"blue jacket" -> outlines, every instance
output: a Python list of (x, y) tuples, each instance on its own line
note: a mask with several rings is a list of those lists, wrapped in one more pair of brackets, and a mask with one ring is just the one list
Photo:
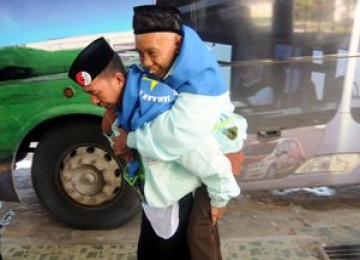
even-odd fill
[(146, 123), (152, 121), (155, 117), (171, 108), (176, 100), (177, 93), (174, 89), (144, 73), (137, 65), (133, 65), (128, 71), (126, 84), (123, 95), (122, 106), (118, 108), (118, 124), (124, 128), (128, 132), (135, 131), (137, 128), (142, 126)]

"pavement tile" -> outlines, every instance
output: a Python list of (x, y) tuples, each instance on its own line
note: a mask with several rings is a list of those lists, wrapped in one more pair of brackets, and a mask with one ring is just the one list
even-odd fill
[[(296, 236), (292, 237), (285, 237), (262, 238), (242, 239), (226, 239), (222, 240), (222, 251), (224, 260), (246, 259), (251, 260), (259, 260), (270, 259), (285, 260), (289, 259), (294, 260), (307, 260), (326, 259), (318, 241), (315, 240), (311, 237)], [(1, 247), (1, 253), (4, 260), (31, 259), (56, 259), (63, 260), (74, 259), (78, 260), (97, 259), (136, 260), (136, 244), (116, 245), (35, 245), (8, 244)]]

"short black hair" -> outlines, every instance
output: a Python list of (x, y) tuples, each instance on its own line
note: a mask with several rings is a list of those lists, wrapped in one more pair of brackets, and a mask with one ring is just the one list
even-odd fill
[(118, 72), (122, 73), (125, 77), (126, 75), (126, 71), (125, 66), (124, 66), (120, 56), (116, 53), (114, 53), (114, 55), (112, 59), (111, 59), (107, 65), (100, 74), (102, 74)]

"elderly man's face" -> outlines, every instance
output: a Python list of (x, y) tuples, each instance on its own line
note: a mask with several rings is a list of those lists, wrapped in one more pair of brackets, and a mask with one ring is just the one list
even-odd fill
[(159, 78), (163, 78), (166, 74), (170, 68), (176, 56), (176, 53), (180, 50), (181, 42), (181, 36), (175, 33), (169, 32), (157, 32), (153, 33), (139, 34), (135, 36), (135, 41), (136, 47), (139, 53), (141, 63), (148, 68), (149, 72)]
[(120, 73), (115, 73), (112, 75), (103, 76), (101, 75), (97, 76), (89, 85), (82, 87), (84, 91), (90, 95), (92, 103), (99, 106), (103, 107), (107, 107), (119, 104), (123, 93), (125, 82), (125, 77)]

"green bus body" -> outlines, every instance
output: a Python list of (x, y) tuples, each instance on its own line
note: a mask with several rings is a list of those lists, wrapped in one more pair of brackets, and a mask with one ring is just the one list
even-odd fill
[[(20, 146), (21, 142), (28, 138), (27, 135), (41, 125), (45, 124), (50, 120), (56, 120), (52, 124), (55, 128), (57, 120), (63, 120), (62, 117), (75, 117), (81, 115), (91, 115), (99, 117), (103, 114), (103, 109), (93, 106), (89, 101), (89, 96), (82, 92), (81, 88), (68, 79), (66, 74), (51, 76), (26, 80), (18, 80), (7, 84), (0, 85), (1, 91), (1, 104), (0, 108), (1, 120), (0, 132), (1, 130), (0, 143), (0, 157), (3, 158), (16, 153)], [(65, 91), (68, 88), (74, 92), (74, 97), (65, 97)], [(36, 138), (30, 141), (37, 142)]]

